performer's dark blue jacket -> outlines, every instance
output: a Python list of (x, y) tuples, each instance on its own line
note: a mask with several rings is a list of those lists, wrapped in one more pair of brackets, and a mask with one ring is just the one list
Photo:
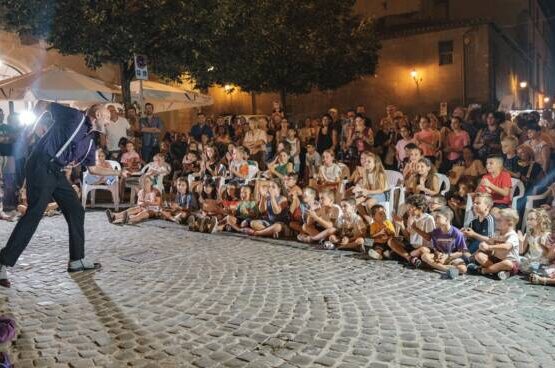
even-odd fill
[(96, 147), (90, 119), (83, 112), (60, 104), (52, 103), (49, 108), (53, 121), (52, 125), (41, 139), (37, 143), (34, 149), (34, 154), (41, 154), (49, 157), (61, 165), (65, 166), (71, 163), (75, 165), (80, 164), (84, 166), (93, 166), (95, 163), (95, 155)]

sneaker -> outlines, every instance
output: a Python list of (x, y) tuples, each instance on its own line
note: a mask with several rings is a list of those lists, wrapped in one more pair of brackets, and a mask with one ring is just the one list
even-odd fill
[(472, 263), (472, 262), (467, 265), (467, 269), (469, 273), (480, 273), (480, 266), (475, 263)]
[(68, 267), (67, 271), (70, 272), (79, 272), (91, 270), (97, 270), (101, 269), (101, 264), (99, 263), (94, 263), (85, 259), (86, 258), (82, 258), (82, 259), (71, 261), (68, 263)]
[(507, 271), (501, 271), (497, 273), (497, 278), (498, 276), (499, 280), (505, 280), (509, 278), (510, 277), (510, 273)]
[(422, 264), (422, 261), (417, 257), (411, 257), (410, 262), (411, 265), (415, 268), (420, 268)]
[(383, 253), (383, 258), (386, 259), (391, 259), (391, 252), (389, 250), (385, 250)]
[(8, 278), (7, 273), (7, 267), (3, 265), (0, 265), (0, 286), (7, 288), (11, 288), (11, 284)]
[(459, 275), (459, 271), (458, 269), (453, 267), (454, 268), (449, 268), (446, 273), (445, 272), (447, 278), (452, 280), (453, 279), (457, 278)]
[(209, 233), (213, 233), (217, 232), (218, 221), (216, 217), (214, 216), (207, 221), (206, 228), (206, 232)]
[(383, 258), (383, 256), (379, 253), (373, 249), (369, 249), (367, 253), (370, 258), (374, 260), (382, 260)]
[(209, 231), (207, 231), (209, 220), (209, 218), (207, 217), (203, 217), (200, 221), (200, 222), (198, 226), (198, 231), (202, 233), (205, 233)]

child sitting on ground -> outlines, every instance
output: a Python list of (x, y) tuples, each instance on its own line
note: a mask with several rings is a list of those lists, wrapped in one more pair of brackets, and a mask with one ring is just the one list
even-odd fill
[(514, 229), (519, 221), (518, 213), (513, 209), (506, 208), (499, 210), (497, 223), (500, 236), (498, 239), (490, 239), (480, 243), (478, 252), (474, 255), (474, 259), (479, 264), (471, 263), (467, 266), (469, 270), (479, 272), (482, 274), (496, 274), (500, 280), (504, 280), (511, 276), (516, 275), (519, 270), (519, 238)]
[(272, 181), (268, 184), (260, 187), (260, 191), (258, 207), (261, 215), (261, 219), (251, 221), (249, 227), (243, 228), (242, 232), (249, 235), (256, 236), (279, 238), (280, 237), (289, 237), (291, 233), (290, 229), (288, 225), (290, 221), (289, 205), (286, 197), (281, 195), (280, 189), (277, 183)]
[[(302, 242), (309, 243), (316, 242), (320, 242), (324, 243), (335, 231), (334, 225), (341, 213), (340, 207), (334, 204), (335, 194), (332, 190), (325, 190), (320, 193), (320, 208), (313, 208), (309, 210), (306, 218), (306, 222), (302, 227), (303, 233), (298, 235), (297, 239)], [(332, 244), (326, 244), (330, 249), (334, 249), (336, 247)]]
[(541, 266), (549, 265), (548, 254), (550, 249), (548, 241), (551, 235), (551, 220), (545, 209), (537, 209), (533, 208), (527, 215), (527, 232), (521, 243), (521, 254), (524, 254), (520, 258), (520, 271), (525, 274), (537, 272)]
[(292, 220), (290, 224), (291, 229), (297, 233), (298, 235), (302, 234), (306, 235), (303, 231), (303, 227), (307, 222), (309, 210), (313, 210), (318, 209), (320, 206), (316, 199), (316, 190), (310, 187), (306, 187), (302, 193), (302, 202), (298, 196), (293, 196), (291, 202), (290, 211), (292, 216)]
[(170, 208), (162, 211), (162, 217), (166, 220), (181, 224), (186, 222), (189, 215), (199, 209), (198, 201), (195, 193), (188, 190), (188, 183), (186, 179), (181, 177), (176, 180), (176, 188), (177, 192), (174, 199), (170, 204)]
[[(339, 250), (352, 250), (362, 252), (364, 251), (364, 238), (367, 234), (367, 228), (362, 218), (356, 213), (356, 203), (354, 199), (348, 199), (341, 202), (341, 212), (334, 225), (335, 233), (329, 236), (329, 241)], [(326, 249), (330, 249), (332, 247), (328, 245)]]
[(406, 200), (407, 210), (409, 216), (405, 225), (402, 218), (396, 215), (394, 219), (395, 224), (398, 228), (402, 236), (393, 238), (389, 240), (388, 245), (395, 253), (403, 258), (408, 262), (415, 267), (419, 267), (421, 263), (420, 257), (423, 253), (428, 252), (431, 245), (430, 241), (422, 237), (419, 233), (414, 230), (414, 226), (428, 233), (435, 229), (435, 223), (433, 217), (429, 214), (425, 212), (427, 205), (427, 198), (423, 195), (413, 195)]
[(228, 214), (218, 226), (219, 230), (223, 230), (224, 228), (228, 231), (242, 232), (242, 228), (247, 227), (253, 219), (257, 219), (259, 215), (258, 211), (257, 202), (252, 199), (252, 187), (244, 185), (240, 189), (240, 196), (239, 201), (235, 207), (231, 207), (227, 209)]
[(463, 234), (466, 236), (468, 249), (471, 254), (473, 254), (478, 251), (480, 243), (486, 241), (494, 236), (495, 224), (494, 218), (490, 213), (493, 203), (491, 196), (486, 193), (475, 193), (473, 201), (473, 212), (475, 216), (467, 227), (462, 229)]
[(113, 213), (109, 210), (106, 210), (107, 217), (109, 222), (115, 224), (135, 224), (151, 218), (156, 218), (160, 216), (161, 208), (161, 194), (157, 189), (153, 187), (152, 179), (148, 176), (144, 176), (141, 178), (142, 184), (142, 189), (139, 191), (138, 196), (137, 206), (128, 209), (118, 213)]
[(373, 221), (370, 226), (370, 236), (373, 240), (372, 247), (367, 253), (370, 258), (376, 260), (380, 260), (384, 258), (389, 258), (389, 251), (388, 242), (393, 239), (395, 232), (395, 228), (392, 222), (387, 219), (385, 208), (381, 205), (375, 205), (371, 207), (370, 212)]
[(463, 233), (458, 229), (451, 225), (453, 214), (452, 210), (447, 207), (443, 207), (434, 211), (433, 215), (436, 228), (431, 232), (427, 232), (423, 231), (416, 226), (413, 226), (414, 230), (426, 240), (431, 240), (431, 249), (434, 253), (428, 252), (421, 254), (422, 261), (432, 268), (442, 272), (446, 272), (447, 277), (451, 279), (456, 277), (460, 274), (466, 273), (467, 269), (463, 257), (468, 257), (469, 255), (465, 242)]

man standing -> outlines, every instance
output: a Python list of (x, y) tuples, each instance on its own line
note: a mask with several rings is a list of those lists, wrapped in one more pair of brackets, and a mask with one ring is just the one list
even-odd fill
[(2, 109), (0, 109), (0, 220), (6, 219), (6, 220), (11, 218), (3, 212), (4, 188), (4, 170), (8, 162), (9, 156), (11, 156), (12, 147), (13, 139), (13, 134), (12, 127), (4, 123), (4, 113)]
[(209, 125), (208, 125), (206, 121), (206, 117), (204, 113), (201, 112), (197, 114), (197, 116), (198, 122), (192, 126), (190, 135), (198, 142), (200, 142), (203, 134), (206, 134), (210, 139), (213, 138), (213, 132)]
[(154, 115), (154, 106), (150, 103), (145, 103), (145, 109), (146, 117), (140, 118), (140, 124), (142, 135), (142, 144), (141, 155), (144, 162), (151, 162), (154, 155), (158, 153), (160, 149), (160, 137), (163, 126), (163, 122), (159, 117)]
[(121, 148), (119, 146), (119, 142), (121, 138), (127, 138), (130, 129), (130, 125), (128, 121), (124, 117), (120, 117), (114, 105), (108, 105), (108, 109), (110, 113), (110, 119), (107, 123), (105, 127), (106, 135), (106, 141), (107, 149), (109, 153), (109, 158), (113, 159), (117, 159), (120, 153)]
[[(109, 118), (109, 112), (103, 105), (93, 105), (86, 113), (67, 107), (53, 103), (46, 107), (46, 114), (52, 116), (52, 125), (36, 144), (27, 162), (25, 170), (25, 177), (27, 185), (28, 210), (15, 227), (6, 245), (0, 252), (0, 286), (10, 287), (6, 267), (13, 267), (33, 236), (48, 204), (53, 198), (58, 204), (69, 226), (69, 242), (70, 254), (68, 266), (68, 272), (75, 272), (100, 269), (101, 265), (85, 259), (84, 241), (84, 210), (77, 195), (65, 175), (64, 169), (68, 166), (95, 166), (95, 145), (93, 132)], [(98, 175), (103, 175), (103, 171), (99, 170), (92, 173)]]

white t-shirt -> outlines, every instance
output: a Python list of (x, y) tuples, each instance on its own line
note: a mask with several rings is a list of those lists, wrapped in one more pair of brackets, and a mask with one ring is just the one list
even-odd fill
[[(506, 259), (517, 262), (519, 261), (519, 238), (517, 234), (514, 230), (512, 230), (502, 236), (506, 238), (505, 242), (511, 244), (511, 248), (505, 258)], [(495, 252), (494, 256), (497, 256), (497, 252)]]
[(427, 233), (432, 232), (435, 228), (435, 222), (433, 216), (427, 213), (423, 213), (419, 218), (409, 217), (407, 221), (407, 228), (409, 232), (410, 236), (409, 240), (411, 245), (415, 248), (418, 248), (422, 246), (427, 246), (428, 248), (431, 244), (431, 242), (426, 240), (415, 231), (412, 228), (413, 222), (421, 230)]
[(118, 144), (121, 138), (127, 137), (127, 130), (130, 129), (130, 125), (126, 118), (118, 117), (117, 121), (114, 122), (110, 120), (110, 122), (105, 125), (106, 138), (107, 142), (107, 147), (109, 151), (116, 151), (120, 150)]

